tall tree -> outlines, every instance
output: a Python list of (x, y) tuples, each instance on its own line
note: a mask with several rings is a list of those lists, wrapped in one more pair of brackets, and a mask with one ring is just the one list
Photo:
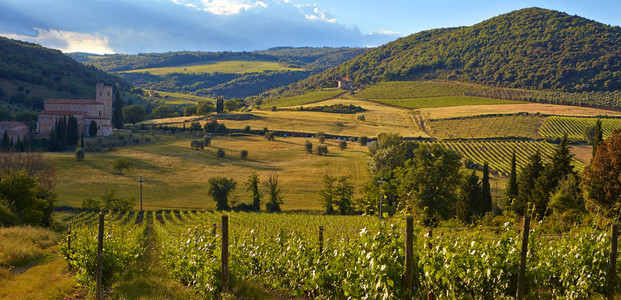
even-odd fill
[(222, 96), (219, 96), (216, 101), (216, 113), (222, 113), (224, 110), (224, 100)]
[(130, 106), (123, 107), (122, 110), (123, 115), (123, 119), (129, 123), (136, 124), (134, 123), (140, 122), (144, 120), (146, 116), (146, 111), (143, 107), (135, 105), (128, 105)]
[(57, 118), (56, 127), (56, 132), (57, 138), (60, 144), (62, 149), (63, 149), (66, 144), (67, 138), (67, 120), (65, 116), (62, 117), (58, 119)]
[(522, 168), (518, 181), (518, 196), (512, 206), (513, 211), (523, 216), (526, 212), (528, 203), (533, 203), (533, 193), (537, 180), (543, 172), (544, 168), (540, 154), (537, 150), (536, 154), (530, 155), (528, 164)]
[(515, 150), (514, 150), (512, 154), (511, 165), (511, 171), (508, 184), (506, 190), (506, 195), (509, 206), (513, 203), (518, 196), (518, 189), (517, 172), (516, 170), (517, 166)]
[(586, 167), (583, 173), (583, 184), (585, 188), (587, 205), (587, 209), (592, 212), (601, 214), (606, 216), (619, 218), (621, 205), (621, 181), (619, 180), (621, 177), (621, 130), (616, 129), (609, 138), (599, 144), (597, 152), (590, 165)]
[(73, 146), (77, 145), (79, 138), (79, 134), (78, 123), (77, 118), (76, 118), (72, 115), (68, 117), (67, 123), (66, 144), (69, 146)]
[(98, 130), (98, 126), (96, 122), (93, 120), (90, 121), (88, 129), (89, 136), (93, 137), (97, 135)]
[(214, 177), (209, 179), (208, 184), (209, 186), (208, 193), (213, 199), (216, 203), (216, 210), (229, 210), (228, 197), (232, 191), (236, 188), (237, 183), (232, 179), (221, 177)]
[(348, 214), (352, 212), (352, 208), (351, 204), (354, 192), (354, 188), (352, 184), (348, 182), (350, 176), (346, 175), (338, 178), (338, 182), (335, 188), (335, 203), (338, 208), (339, 213), (342, 215)]
[(247, 191), (251, 193), (252, 195), (252, 206), (254, 211), (260, 211), (261, 199), (261, 194), (259, 190), (259, 179), (258, 174), (257, 174), (253, 172), (248, 178), (246, 183), (247, 187)]
[(113, 111), (112, 122), (115, 128), (117, 128), (117, 131), (123, 127), (123, 117), (122, 104), (119, 91), (117, 90), (116, 94), (115, 95), (115, 100), (113, 106)]
[(472, 217), (476, 214), (481, 198), (481, 184), (475, 170), (473, 170), (471, 174), (464, 177), (459, 187), (458, 191), (456, 207), (456, 216), (463, 222), (467, 224), (472, 223)]
[(602, 124), (600, 119), (597, 119), (595, 125), (595, 132), (594, 134), (592, 146), (593, 146), (592, 153), (592, 157), (595, 157), (596, 152), (598, 147), (600, 143), (603, 139)]
[(10, 141), (8, 133), (8, 130), (5, 130), (2, 137), (1, 143), (1, 147), (2, 151), (5, 151), (9, 149), (10, 147)]
[(489, 179), (489, 166), (487, 162), (484, 162), (483, 175), (481, 182), (481, 200), (479, 204), (478, 213), (482, 215), (488, 212), (492, 212), (492, 200), (490, 184)]
[(452, 217), (455, 212), (456, 190), (460, 182), (460, 177), (459, 170), (461, 166), (461, 157), (458, 152), (443, 148), (439, 145), (435, 144), (431, 146), (426, 145), (418, 148), (413, 152), (414, 157), (406, 163), (405, 167), (398, 171), (398, 175), (400, 184), (399, 190), (402, 199), (411, 198), (416, 211), (422, 215), (423, 221), (426, 226), (436, 226), (440, 220)]
[(278, 177), (275, 173), (271, 173), (268, 177), (264, 184), (268, 191), (267, 192), (269, 199), (266, 205), (266, 210), (270, 212), (280, 212), (281, 210), (280, 205), (284, 203), (280, 194), (280, 188), (278, 184)]

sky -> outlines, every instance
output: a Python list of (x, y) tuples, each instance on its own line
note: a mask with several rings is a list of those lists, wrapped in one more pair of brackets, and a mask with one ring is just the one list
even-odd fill
[(583, 17), (613, 26), (621, 26), (621, 1), (617, 0), (520, 0), (508, 1), (486, 0), (300, 0), (0, 0), (0, 36), (36, 43), (65, 52), (84, 52), (102, 54), (120, 53), (129, 54), (188, 50), (193, 51), (251, 51), (283, 46), (306, 47), (375, 47), (408, 35), (429, 29), (472, 25), (501, 14), (528, 7), (538, 7), (556, 10)]

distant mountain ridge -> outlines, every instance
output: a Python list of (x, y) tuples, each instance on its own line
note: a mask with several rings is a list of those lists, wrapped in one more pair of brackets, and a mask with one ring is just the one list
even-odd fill
[(498, 16), (468, 27), (437, 29), (420, 32), (370, 50), (347, 62), (284, 88), (277, 89), (264, 94), (271, 97), (298, 94), (308, 89), (334, 85), (335, 81), (348, 76), (358, 85), (376, 82), (427, 79), (452, 80), (511, 88), (544, 89), (568, 91), (599, 91), (621, 89), (621, 27), (602, 24), (598, 22), (556, 11), (538, 8), (527, 8)]

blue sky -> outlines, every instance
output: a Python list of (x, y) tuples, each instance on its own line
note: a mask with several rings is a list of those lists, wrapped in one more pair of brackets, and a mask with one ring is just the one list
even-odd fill
[(415, 0), (221, 0), (1, 0), (0, 5), (0, 35), (11, 38), (37, 43), (66, 52), (115, 53), (137, 53), (188, 50), (217, 51), (250, 51), (279, 46), (341, 46), (370, 47), (382, 45), (397, 38), (428, 29), (472, 25), (495, 16), (519, 9), (534, 6), (562, 11), (614, 26), (621, 26), (621, 0), (594, 1), (567, 0), (563, 1)]

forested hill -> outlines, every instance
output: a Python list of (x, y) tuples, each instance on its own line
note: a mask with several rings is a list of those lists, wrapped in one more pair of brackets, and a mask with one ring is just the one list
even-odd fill
[(132, 55), (126, 54), (102, 55), (96, 55), (84, 53), (69, 53), (68, 55), (80, 62), (98, 67), (103, 70), (112, 72), (136, 70), (137, 69), (167, 67), (195, 63), (234, 60), (254, 60), (279, 62), (289, 67), (297, 67), (312, 70), (323, 70), (338, 65), (363, 53), (367, 49), (361, 48), (333, 48), (325, 47), (321, 48), (305, 47), (298, 48), (290, 47), (279, 47), (266, 50), (247, 52), (216, 52), (184, 51), (161, 53), (152, 53)]
[(93, 67), (84, 66), (59, 51), (46, 48), (39, 45), (0, 37), (0, 119), (5, 120), (31, 121), (36, 118), (36, 111), (43, 109), (43, 101), (48, 98), (84, 98), (89, 99), (94, 97), (96, 82), (103, 82), (108, 85), (118, 85), (123, 90), (129, 90), (130, 86), (126, 81), (114, 75), (106, 73)]
[(382, 81), (427, 79), (444, 79), (516, 88), (541, 89), (554, 89), (570, 91), (595, 91), (621, 89), (621, 27), (610, 26), (580, 17), (556, 11), (537, 8), (527, 8), (495, 17), (469, 27), (436, 29), (413, 34), (369, 51), (345, 63), (285, 88), (269, 92), (271, 96), (299, 93), (308, 88), (314, 88), (330, 85), (342, 77), (350, 77), (358, 84)]

